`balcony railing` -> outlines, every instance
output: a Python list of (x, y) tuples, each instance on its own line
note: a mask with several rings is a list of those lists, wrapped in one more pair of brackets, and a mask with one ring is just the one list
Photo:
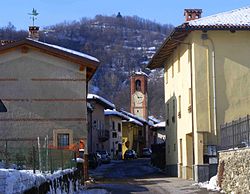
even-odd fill
[(109, 130), (99, 130), (98, 133), (98, 137), (99, 141), (104, 142), (108, 140), (109, 138)]

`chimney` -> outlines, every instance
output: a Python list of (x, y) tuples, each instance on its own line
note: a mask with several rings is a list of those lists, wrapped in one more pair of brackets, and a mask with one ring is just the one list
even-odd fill
[(201, 18), (202, 9), (184, 9), (185, 22)]
[(34, 40), (37, 40), (38, 42), (39, 38), (39, 27), (37, 26), (29, 26), (29, 36), (28, 37)]

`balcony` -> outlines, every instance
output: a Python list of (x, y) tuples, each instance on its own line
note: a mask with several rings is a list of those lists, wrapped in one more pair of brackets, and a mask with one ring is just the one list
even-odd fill
[(107, 130), (99, 130), (98, 133), (98, 138), (100, 142), (104, 142), (108, 140), (109, 138), (109, 131)]

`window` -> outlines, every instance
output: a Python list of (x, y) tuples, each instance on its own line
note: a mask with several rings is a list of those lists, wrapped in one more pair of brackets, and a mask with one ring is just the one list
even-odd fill
[(63, 147), (68, 146), (72, 144), (73, 144), (73, 131), (70, 129), (54, 129), (53, 132), (53, 146), (58, 147)]
[(174, 124), (175, 120), (175, 107), (176, 107), (175, 103), (175, 99), (173, 99), (173, 110), (172, 121)]
[(191, 103), (192, 99), (192, 92), (190, 87), (189, 89), (189, 105), (191, 105), (192, 101)]
[(179, 107), (178, 111), (181, 112), (181, 95), (179, 95), (179, 106), (178, 109)]
[(166, 117), (167, 115), (166, 125), (169, 126), (169, 104), (167, 102), (167, 112), (166, 115), (167, 113)]
[(174, 151), (176, 151), (176, 144), (174, 144)]
[(138, 132), (138, 136), (142, 136), (142, 130), (139, 130)]
[(180, 61), (180, 53), (178, 51), (178, 60), (177, 58), (178, 62), (178, 73), (179, 73), (181, 69), (180, 64), (181, 66)]
[(112, 129), (115, 130), (115, 123), (116, 122), (112, 121)]
[(67, 133), (58, 133), (57, 136), (57, 145), (58, 147), (62, 147), (69, 146), (69, 134)]
[(175, 116), (175, 107), (176, 107), (175, 103), (175, 99), (173, 99), (173, 116)]
[(112, 132), (112, 138), (117, 138), (117, 133), (116, 132)]
[(121, 132), (121, 123), (118, 123), (118, 132)]
[(141, 91), (141, 81), (140, 80), (137, 80), (135, 81), (136, 91)]
[(165, 81), (167, 85), (168, 82), (168, 70), (166, 66), (165, 69), (166, 67), (165, 74)]
[(177, 98), (179, 98), (178, 101), (178, 117), (181, 118), (181, 95)]
[(174, 76), (174, 62), (172, 65), (172, 79)]
[(189, 101), (188, 112), (191, 113), (192, 111), (192, 91), (190, 87), (189, 90)]

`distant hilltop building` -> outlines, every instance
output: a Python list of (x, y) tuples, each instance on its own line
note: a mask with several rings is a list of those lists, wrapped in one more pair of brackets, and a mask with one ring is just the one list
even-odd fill
[(118, 18), (122, 18), (122, 16), (120, 12), (119, 11), (116, 17)]

